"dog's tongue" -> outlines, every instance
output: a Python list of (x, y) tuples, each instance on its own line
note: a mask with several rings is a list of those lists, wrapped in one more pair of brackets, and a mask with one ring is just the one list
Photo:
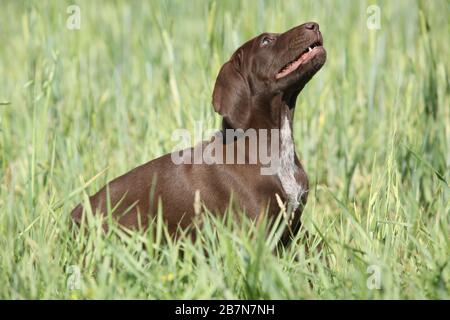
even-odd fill
[(307, 52), (303, 54), (296, 60), (292, 62), (287, 65), (276, 75), (276, 79), (278, 79), (284, 77), (294, 71), (303, 63), (309, 59), (312, 54), (312, 51), (315, 49), (308, 48), (308, 52)]

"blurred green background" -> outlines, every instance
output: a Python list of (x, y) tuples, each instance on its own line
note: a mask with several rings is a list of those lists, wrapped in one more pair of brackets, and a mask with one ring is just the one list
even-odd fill
[[(0, 17), (0, 298), (297, 298), (449, 298), (450, 281), (449, 172), (450, 161), (449, 54), (449, 1), (110, 1), (24, 1), (2, 0)], [(138, 233), (126, 238), (117, 229), (104, 237), (98, 232), (73, 236), (69, 229), (69, 214), (73, 206), (114, 177), (172, 149), (176, 142), (171, 140), (172, 131), (180, 127), (192, 130), (197, 120), (209, 128), (219, 127), (220, 120), (211, 107), (211, 92), (219, 68), (240, 44), (262, 32), (281, 32), (307, 21), (319, 22), (328, 54), (327, 63), (303, 91), (297, 102), (294, 130), (297, 152), (310, 179), (311, 192), (303, 217), (305, 227), (316, 237), (306, 241), (302, 234), (284, 254), (272, 255), (273, 240), (249, 222), (237, 227), (211, 218), (203, 239), (191, 244), (187, 239), (177, 243), (150, 240), (151, 235)], [(369, 5), (379, 6), (381, 29), (371, 30), (367, 27)], [(81, 21), (79, 31), (67, 28), (70, 4), (79, 6)], [(380, 285), (370, 286), (371, 266), (380, 271)], [(305, 242), (322, 243), (325, 249), (305, 253)], [(80, 269), (79, 289), (72, 290), (73, 266)], [(185, 259), (178, 258), (179, 248), (184, 247)]]

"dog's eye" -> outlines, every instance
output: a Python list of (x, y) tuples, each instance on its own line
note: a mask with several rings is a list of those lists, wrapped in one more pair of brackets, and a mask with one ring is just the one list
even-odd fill
[(270, 37), (266, 36), (262, 38), (261, 42), (261, 46), (265, 46), (271, 43), (274, 39)]

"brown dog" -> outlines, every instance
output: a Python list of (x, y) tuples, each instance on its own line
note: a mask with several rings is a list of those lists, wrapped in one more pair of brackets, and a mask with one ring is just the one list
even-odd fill
[[(171, 233), (175, 234), (178, 228), (188, 228), (199, 208), (194, 208), (194, 202), (199, 202), (214, 213), (221, 214), (230, 206), (230, 198), (235, 205), (253, 219), (265, 212), (272, 218), (280, 214), (280, 205), (284, 204), (289, 215), (290, 231), (283, 236), (283, 244), (288, 242), (292, 232), (296, 233), (299, 229), (301, 211), (307, 200), (308, 188), (307, 177), (295, 153), (292, 132), (293, 114), (298, 94), (325, 62), (326, 56), (318, 24), (311, 22), (296, 27), (282, 34), (266, 33), (260, 35), (242, 45), (222, 67), (217, 78), (213, 93), (213, 108), (224, 118), (221, 134), (192, 148), (165, 155), (138, 167), (110, 182), (89, 200), (93, 211), (104, 215), (107, 210), (107, 199), (109, 199), (113, 217), (122, 225), (129, 228), (134, 228), (140, 225), (146, 228), (157, 210), (158, 202), (162, 203), (163, 216)], [(255, 154), (266, 148), (272, 160), (276, 159), (276, 169), (263, 175), (263, 168), (267, 167), (260, 157), (255, 160)], [(211, 161), (195, 162), (195, 156), (207, 150), (209, 145), (215, 150), (208, 156)], [(82, 220), (83, 208), (81, 203), (72, 211), (72, 217), (78, 223)], [(250, 147), (250, 129), (257, 144), (257, 149)], [(237, 133), (230, 137), (228, 129), (243, 129)]]

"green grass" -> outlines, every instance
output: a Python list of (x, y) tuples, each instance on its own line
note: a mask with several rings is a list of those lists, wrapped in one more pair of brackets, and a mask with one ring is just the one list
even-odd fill
[[(67, 7), (75, 1), (7, 1), (0, 5), (0, 298), (65, 298), (86, 299), (109, 298), (243, 298), (450, 299), (450, 173), (449, 1), (376, 1), (381, 10), (381, 30), (369, 30), (366, 26), (366, 9), (370, 1), (153, 1), (149, 3), (142, 1), (76, 1), (81, 9), (81, 30), (66, 29)], [(211, 94), (217, 71), (240, 43), (264, 31), (280, 32), (310, 19), (320, 23), (329, 59), (298, 99), (294, 128), (296, 148), (311, 181), (310, 196), (302, 218), (305, 228), (286, 252), (273, 255), (277, 233), (264, 233), (264, 221), (258, 226), (248, 221), (239, 226), (206, 218), (204, 236), (195, 243), (185, 239), (176, 243), (165, 240), (164, 228), (160, 223), (156, 230), (124, 236), (116, 229), (103, 236), (96, 220), (90, 221), (91, 233), (71, 235), (68, 216), (72, 208), (110, 179), (173, 148), (172, 133), (176, 128), (194, 129), (195, 121), (203, 121), (206, 127), (218, 127), (221, 119), (212, 111)], [(381, 271), (381, 289), (369, 289), (366, 283), (371, 275), (369, 265)], [(80, 290), (70, 290), (71, 265), (81, 268)], [(306, 252), (307, 243), (314, 248), (321, 241), (323, 249)], [(302, 235), (305, 229), (314, 236), (308, 240)]]

